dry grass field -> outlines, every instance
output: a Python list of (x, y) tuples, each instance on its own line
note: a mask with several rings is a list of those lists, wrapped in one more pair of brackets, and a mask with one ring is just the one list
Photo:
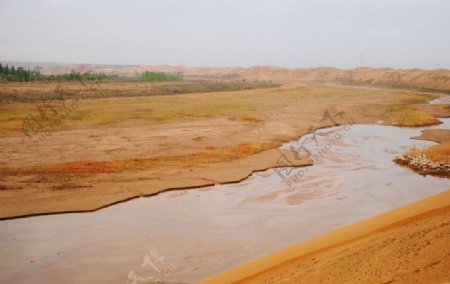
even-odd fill
[[(240, 180), (255, 170), (274, 167), (281, 152), (275, 149), (284, 142), (293, 140), (315, 128), (347, 123), (380, 123), (390, 125), (412, 126), (438, 124), (438, 119), (420, 107), (435, 95), (406, 91), (352, 87), (311, 86), (291, 83), (280, 86), (270, 83), (220, 81), (208, 80), (208, 92), (161, 93), (161, 86), (168, 86), (168, 82), (158, 83), (111, 81), (81, 84), (77, 82), (45, 83), (6, 83), (1, 85), (0, 125), (2, 136), (0, 171), (1, 201), (0, 218), (43, 213), (92, 210), (138, 196), (154, 194), (165, 189), (205, 185)], [(182, 81), (175, 84), (195, 86), (199, 81)], [(30, 122), (35, 123), (34, 128), (24, 131)], [(309, 160), (301, 160), (297, 165), (308, 164)], [(115, 95), (101, 96), (104, 91)], [(180, 177), (175, 181), (173, 175)]]

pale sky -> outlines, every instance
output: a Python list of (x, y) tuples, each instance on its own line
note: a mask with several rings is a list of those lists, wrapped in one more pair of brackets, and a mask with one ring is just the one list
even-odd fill
[(255, 66), (268, 65), (286, 67), (309, 67), (328, 66), (344, 68), (351, 68), (360, 66), (428, 69), (443, 68), (450, 69), (450, 1), (444, 0), (273, 0), (84, 0), (0, 0), (0, 60), (135, 65), (149, 65), (232, 66)]

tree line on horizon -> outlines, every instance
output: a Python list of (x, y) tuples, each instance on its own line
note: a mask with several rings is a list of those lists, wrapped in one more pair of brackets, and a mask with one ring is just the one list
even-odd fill
[(40, 72), (36, 71), (26, 70), (25, 69), (21, 67), (17, 67), (13, 66), (9, 67), (8, 65), (4, 66), (0, 63), (0, 80), (5, 81), (16, 81), (25, 82), (38, 80), (42, 80), (42, 76), (43, 76)]
[[(51, 75), (45, 75), (36, 70), (25, 69), (22, 67), (8, 66), (10, 65), (3, 66), (0, 62), (0, 81), (14, 81), (19, 82), (42, 81), (72, 81), (95, 80), (99, 80), (118, 77), (115, 75), (108, 75), (101, 73), (81, 73), (73, 71), (65, 74)], [(145, 71), (137, 76), (137, 79), (143, 81), (173, 81), (182, 80), (183, 78), (182, 74), (176, 73), (176, 74), (161, 72), (155, 72)]]
[(20, 82), (39, 81), (71, 81), (94, 80), (100, 80), (112, 77), (102, 73), (81, 73), (73, 71), (67, 74), (49, 75), (42, 75), (39, 71), (35, 71), (27, 70), (22, 67), (8, 66), (9, 65), (3, 66), (0, 62), (0, 81), (16, 81)]

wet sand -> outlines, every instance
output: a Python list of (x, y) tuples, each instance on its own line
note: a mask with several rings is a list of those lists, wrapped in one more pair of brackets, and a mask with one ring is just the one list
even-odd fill
[[(427, 129), (423, 130), (421, 135), (412, 138), (415, 139), (433, 141), (441, 144), (450, 142), (450, 130), (447, 124), (444, 123), (441, 127), (435, 127), (432, 129)], [(436, 108), (441, 109), (448, 108), (450, 103), (450, 95), (442, 95), (438, 98), (430, 101), (429, 104), (424, 105), (420, 105), (422, 109), (429, 112), (438, 117), (443, 117), (441, 118), (449, 117), (448, 114), (443, 111), (437, 112)]]
[(336, 230), (249, 262), (199, 282), (204, 284), (211, 283), (324, 283), (328, 282), (339, 283), (444, 283), (450, 279), (450, 241), (448, 237), (450, 233), (450, 190), (431, 197), (390, 211), (366, 220)]
[(413, 137), (413, 139), (425, 140), (432, 141), (439, 143), (449, 143), (450, 141), (450, 129), (426, 129), (428, 130), (423, 130), (421, 135), (419, 136)]
[[(99, 174), (97, 178), (102, 182), (94, 185), (89, 178), (73, 183), (69, 181), (56, 183), (60, 187), (54, 187), (50, 190), (46, 190), (38, 185), (41, 181), (37, 179), (38, 186), (27, 189), (10, 187), (6, 185), (7, 190), (1, 190), (0, 209), (0, 220), (60, 213), (90, 212), (112, 206), (141, 197), (149, 197), (164, 192), (210, 186), (217, 184), (237, 183), (254, 173), (278, 167), (277, 162), (280, 155), (284, 155), (290, 159), (294, 166), (312, 165), (310, 159), (306, 157), (295, 159), (293, 152), (276, 149), (271, 149), (238, 160), (185, 168), (153, 168), (135, 173), (127, 173), (111, 174), (115, 179), (107, 180), (106, 174)], [(14, 176), (12, 178), (24, 180), (31, 180), (34, 178)], [(66, 176), (70, 179), (70, 175)]]

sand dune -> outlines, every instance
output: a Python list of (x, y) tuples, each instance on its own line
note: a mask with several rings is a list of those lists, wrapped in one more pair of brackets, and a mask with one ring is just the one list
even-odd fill
[(450, 70), (443, 69), (435, 70), (422, 70), (418, 69), (406, 70), (387, 68), (359, 68), (347, 70), (328, 67), (312, 68), (297, 68), (293, 69), (274, 67), (227, 68), (199, 68), (183, 66), (140, 66), (136, 67), (119, 68), (115, 67), (99, 68), (94, 71), (101, 72), (128, 75), (137, 74), (146, 70), (164, 72), (181, 72), (185, 75), (192, 76), (204, 76), (234, 78), (253, 80), (294, 81), (305, 82), (334, 82), (354, 84), (382, 85), (400, 87), (405, 87), (427, 89), (450, 90)]

